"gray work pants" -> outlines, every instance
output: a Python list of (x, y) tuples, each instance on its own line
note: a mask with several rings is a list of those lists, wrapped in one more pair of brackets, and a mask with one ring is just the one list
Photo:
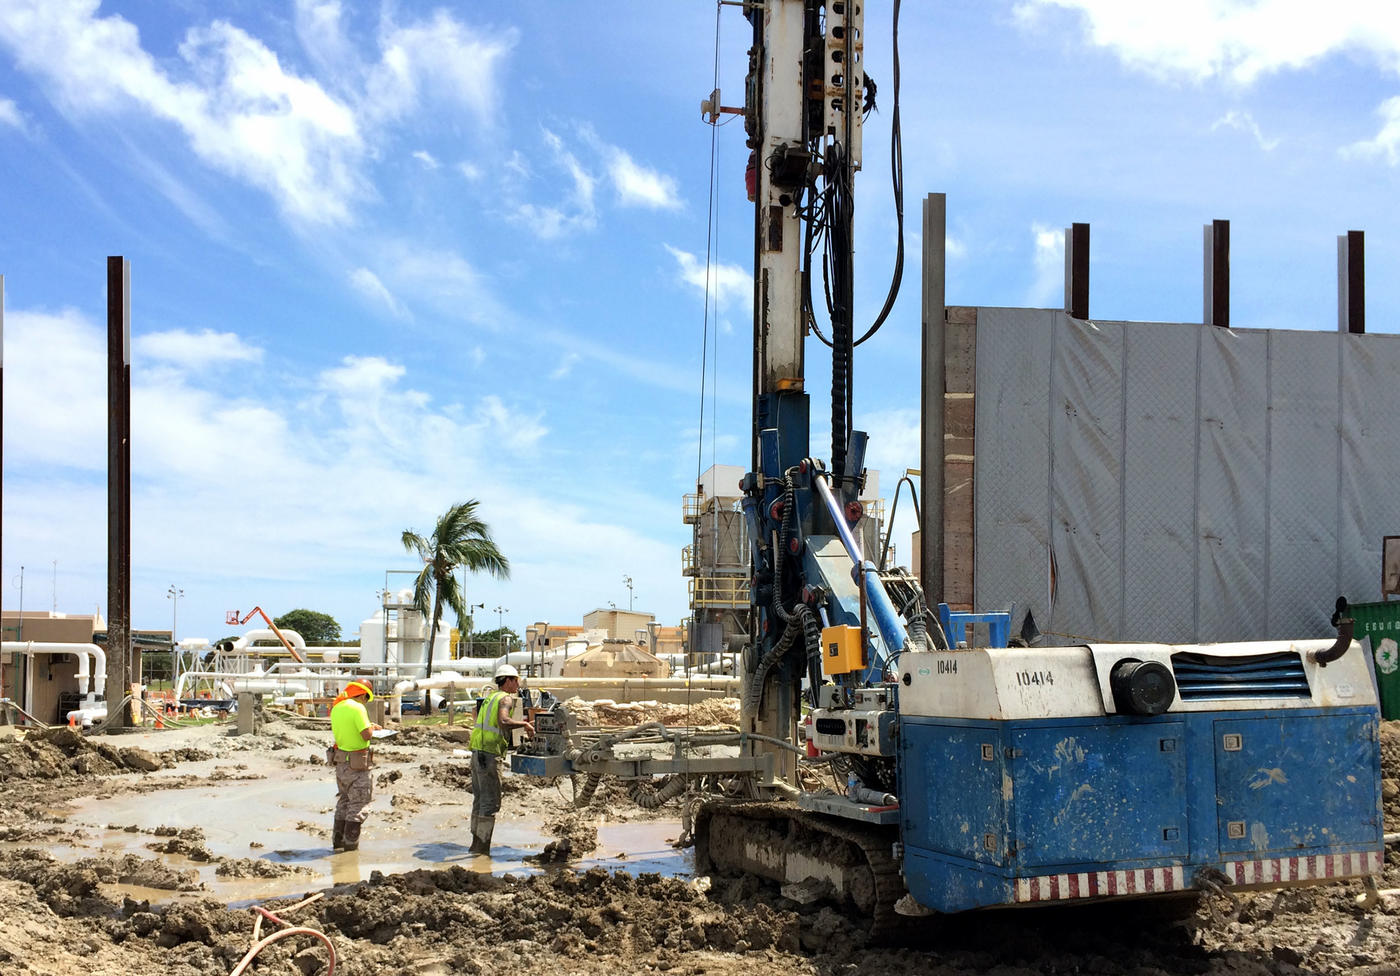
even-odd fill
[(472, 753), (472, 780), (473, 812), (475, 816), (487, 817), (494, 816), (502, 807), (502, 788), (500, 764), (500, 757), (481, 750), (477, 750)]
[(334, 815), (335, 819), (355, 823), (363, 823), (367, 816), (365, 809), (371, 801), (373, 785), (371, 769), (351, 769), (349, 762), (336, 762), (337, 801)]

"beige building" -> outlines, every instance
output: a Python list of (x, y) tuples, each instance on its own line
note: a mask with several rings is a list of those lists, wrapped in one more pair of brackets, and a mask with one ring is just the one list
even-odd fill
[(649, 634), (649, 626), (655, 619), (654, 614), (611, 608), (599, 608), (585, 615), (583, 619), (583, 630), (602, 630), (608, 637), (630, 640), (637, 640), (639, 631), (644, 638)]
[[(68, 711), (78, 707), (81, 691), (78, 680), (78, 654), (44, 654), (28, 656), (19, 654), (0, 653), (0, 698), (9, 698), (40, 721), (51, 724), (64, 724)], [(100, 615), (53, 613), (46, 611), (6, 611), (0, 617), (4, 640), (42, 643), (95, 644), (106, 650), (107, 623)], [(133, 631), (130, 670), (133, 680), (140, 680), (142, 650), (169, 650), (171, 638), (170, 631)], [(15, 715), (0, 716), (0, 721), (15, 721)], [(124, 693), (106, 696), (120, 701)]]

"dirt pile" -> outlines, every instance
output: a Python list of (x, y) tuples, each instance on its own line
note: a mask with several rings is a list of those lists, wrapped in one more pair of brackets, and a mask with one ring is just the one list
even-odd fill
[(563, 704), (582, 726), (630, 726), (651, 722), (659, 722), (669, 726), (737, 726), (739, 721), (739, 700), (735, 698), (709, 698), (689, 703), (663, 703), (654, 701), (634, 702), (616, 702), (605, 699), (590, 702), (579, 698), (571, 698)]
[(102, 776), (134, 772), (144, 773), (167, 768), (167, 759), (143, 748), (118, 748), (101, 741), (87, 738), (77, 729), (71, 727), (31, 730), (22, 738), (0, 742), (0, 782), (12, 780), (58, 780), (79, 776)]

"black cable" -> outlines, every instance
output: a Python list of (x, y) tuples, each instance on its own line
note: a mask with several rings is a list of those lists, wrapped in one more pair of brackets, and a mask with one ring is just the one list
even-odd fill
[(897, 253), (891, 284), (883, 307), (874, 323), (853, 345), (859, 345), (875, 334), (887, 318), (897, 297), (901, 285), (904, 262), (904, 218), (903, 197), (902, 142), (900, 119), (900, 65), (898, 39), (898, 28), (901, 0), (894, 0), (892, 36), (893, 54), (893, 104), (891, 132), (891, 174), (897, 221)]

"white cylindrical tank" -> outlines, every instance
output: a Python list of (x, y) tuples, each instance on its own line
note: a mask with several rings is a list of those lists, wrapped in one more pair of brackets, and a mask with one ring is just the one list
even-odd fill
[(425, 662), (425, 650), (423, 640), (426, 630), (426, 625), (422, 614), (415, 610), (399, 610), (398, 623), (397, 660), (402, 665), (421, 664)]
[(380, 664), (385, 662), (385, 638), (384, 613), (380, 609), (372, 617), (362, 621), (360, 628), (360, 662), (368, 664)]

